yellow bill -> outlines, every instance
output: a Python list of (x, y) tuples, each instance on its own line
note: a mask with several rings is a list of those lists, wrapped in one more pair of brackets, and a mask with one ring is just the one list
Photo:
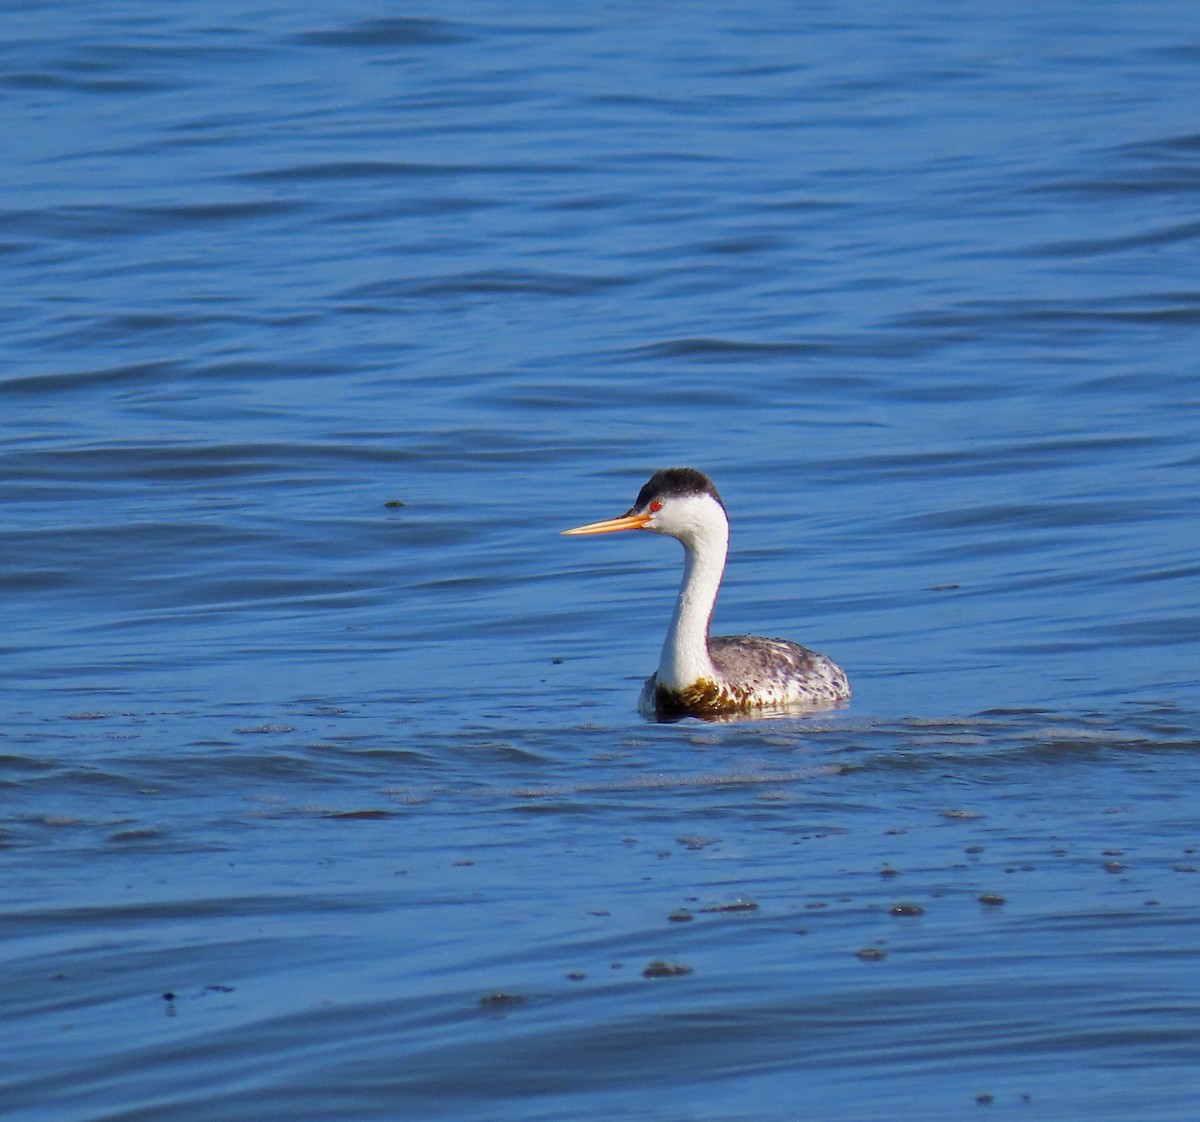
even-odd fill
[(651, 520), (651, 514), (628, 514), (622, 516), (561, 531), (565, 535), (592, 535), (644, 528)]

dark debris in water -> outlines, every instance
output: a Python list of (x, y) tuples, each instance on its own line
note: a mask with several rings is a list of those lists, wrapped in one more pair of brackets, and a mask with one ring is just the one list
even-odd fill
[[(191, 996), (195, 999), (202, 999), (212, 994), (225, 995), (235, 993), (235, 988), (224, 984), (213, 984), (205, 986)], [(173, 1005), (180, 1000), (180, 996), (176, 991), (167, 990), (162, 992), (161, 999), (169, 1005)]]
[(481, 1007), (491, 1009), (504, 1009), (524, 1004), (529, 1000), (526, 996), (505, 991), (495, 991), (483, 996), (479, 1003)]
[(758, 910), (759, 906), (757, 902), (747, 897), (738, 897), (702, 908), (702, 912), (711, 913), (745, 912)]
[(925, 910), (923, 907), (914, 903), (903, 902), (893, 905), (890, 909), (890, 914), (894, 916), (903, 917), (912, 917), (924, 915)]
[(856, 952), (856, 957), (865, 962), (870, 962), (883, 961), (887, 956), (887, 952), (879, 947), (865, 947)]
[(642, 972), (645, 978), (662, 978), (684, 976), (693, 973), (693, 968), (677, 962), (662, 960), (653, 960)]

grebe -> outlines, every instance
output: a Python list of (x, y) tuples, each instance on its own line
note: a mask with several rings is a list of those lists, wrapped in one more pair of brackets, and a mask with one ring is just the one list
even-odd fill
[(685, 547), (684, 577), (656, 672), (646, 681), (638, 705), (645, 715), (670, 719), (685, 716), (711, 717), (769, 709), (833, 707), (847, 700), (851, 691), (845, 672), (826, 656), (785, 640), (742, 635), (709, 638), (709, 624), (725, 566), (729, 533), (729, 517), (714, 484), (704, 473), (690, 468), (670, 468), (657, 471), (641, 490), (632, 508), (623, 516), (562, 531), (568, 535), (590, 535), (637, 529), (674, 537)]

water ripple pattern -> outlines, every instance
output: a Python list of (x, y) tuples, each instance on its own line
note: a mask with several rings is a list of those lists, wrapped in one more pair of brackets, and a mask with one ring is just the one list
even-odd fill
[[(988, 6), (458, 4), (417, 7), (99, 1), (63, 10), (17, 0), (0, 12), (0, 315), (0, 924), (4, 994), (0, 1112), (17, 1122), (155, 1119), (927, 1119), (933, 1117), (1192, 1120), (1200, 1044), (1200, 836), (1188, 793), (1200, 785), (1200, 480), (1198, 15), (1192, 4)], [(787, 637), (824, 650), (851, 673), (854, 705), (838, 714), (754, 723), (649, 725), (633, 712), (640, 681), (654, 666), (678, 576), (678, 547), (640, 534), (580, 543), (556, 532), (625, 510), (651, 471), (675, 463), (708, 471), (732, 512), (732, 553), (716, 627)]]

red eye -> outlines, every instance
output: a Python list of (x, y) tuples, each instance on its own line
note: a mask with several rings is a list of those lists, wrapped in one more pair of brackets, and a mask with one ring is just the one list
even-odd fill
[(652, 513), (656, 513), (660, 511), (663, 506), (662, 502), (655, 500), (650, 504), (648, 509)]

